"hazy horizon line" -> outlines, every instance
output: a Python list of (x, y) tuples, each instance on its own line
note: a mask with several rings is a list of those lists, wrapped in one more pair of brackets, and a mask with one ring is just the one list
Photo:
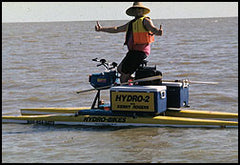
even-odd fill
[[(127, 20), (125, 19), (103, 19), (101, 20), (70, 20), (56, 21), (58, 20), (54, 21), (27, 21), (11, 22), (2, 22), (2, 24), (9, 23), (49, 23), (54, 22), (52, 23), (57, 22), (87, 22), (104, 21), (128, 21), (132, 19)], [(216, 16), (211, 16), (207, 17), (190, 17), (188, 18), (184, 17), (180, 18), (182, 17), (176, 18), (158, 18), (156, 19), (152, 18), (152, 20), (165, 20), (182, 19), (203, 19), (220, 18), (234, 18), (234, 17), (238, 18), (238, 16), (218, 16), (220, 17)]]

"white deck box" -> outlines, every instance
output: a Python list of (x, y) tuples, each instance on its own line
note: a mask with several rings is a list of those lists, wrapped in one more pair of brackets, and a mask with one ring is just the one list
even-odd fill
[(160, 113), (166, 111), (167, 107), (167, 105), (166, 86), (118, 86), (110, 88), (110, 92), (111, 106), (112, 111), (121, 111), (134, 112), (155, 113)]

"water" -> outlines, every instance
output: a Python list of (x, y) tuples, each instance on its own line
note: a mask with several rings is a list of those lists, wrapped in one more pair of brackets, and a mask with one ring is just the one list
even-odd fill
[[(88, 74), (100, 72), (105, 68), (99, 68), (91, 59), (98, 57), (119, 63), (126, 53), (128, 48), (123, 47), (125, 33), (112, 34), (94, 31), (95, 21), (88, 22), (61, 22), (39, 23), (2, 23), (2, 114), (19, 115), (20, 108), (45, 107), (69, 107), (90, 106), (95, 95), (94, 91), (79, 95), (75, 91), (92, 88), (88, 82)], [(62, 162), (66, 163), (95, 162), (138, 162), (183, 163), (238, 163), (238, 129), (175, 128), (121, 127), (93, 127), (79, 126), (77, 127), (5, 124), (2, 127), (2, 162), (49, 163), (55, 163)], [(156, 36), (152, 49), (151, 54), (148, 58), (149, 66), (157, 65), (157, 69), (163, 71), (163, 79), (183, 79), (187, 78), (193, 81), (209, 81), (220, 82), (220, 85), (190, 85), (190, 101), (191, 109), (231, 112), (238, 113), (238, 17), (233, 18), (178, 19), (152, 20), (156, 26), (162, 25), (165, 34), (161, 37)], [(123, 25), (127, 21), (99, 21), (104, 26)], [(108, 103), (109, 91), (103, 91), (103, 99)]]

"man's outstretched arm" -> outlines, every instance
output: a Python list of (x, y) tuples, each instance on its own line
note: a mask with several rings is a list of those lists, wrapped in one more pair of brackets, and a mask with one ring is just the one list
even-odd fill
[(124, 25), (120, 26), (116, 27), (118, 26), (112, 27), (102, 27), (97, 20), (97, 25), (95, 27), (95, 31), (99, 31), (111, 33), (125, 32), (127, 28), (128, 23)]
[(148, 30), (152, 32), (153, 34), (161, 36), (163, 35), (163, 30), (161, 26), (160, 25), (160, 29), (156, 28), (153, 24), (151, 20), (147, 18), (144, 19), (144, 24), (147, 29)]

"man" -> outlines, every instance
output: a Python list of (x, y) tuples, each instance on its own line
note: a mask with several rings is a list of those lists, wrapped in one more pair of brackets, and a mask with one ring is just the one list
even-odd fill
[(125, 57), (119, 65), (117, 69), (120, 74), (120, 79), (121, 83), (127, 82), (132, 74), (133, 74), (140, 65), (145, 58), (150, 54), (150, 43), (154, 42), (154, 35), (158, 35), (160, 36), (164, 33), (160, 25), (160, 29), (156, 28), (153, 24), (149, 17), (144, 16), (150, 12), (151, 11), (147, 7), (143, 6), (141, 2), (134, 2), (132, 7), (131, 7), (126, 10), (126, 14), (130, 16), (134, 16), (135, 18), (131, 21), (127, 23), (124, 25), (116, 27), (102, 27), (97, 20), (97, 25), (96, 25), (94, 30), (99, 31), (111, 33), (126, 32), (126, 39), (124, 44), (127, 45), (129, 51), (128, 52)]

